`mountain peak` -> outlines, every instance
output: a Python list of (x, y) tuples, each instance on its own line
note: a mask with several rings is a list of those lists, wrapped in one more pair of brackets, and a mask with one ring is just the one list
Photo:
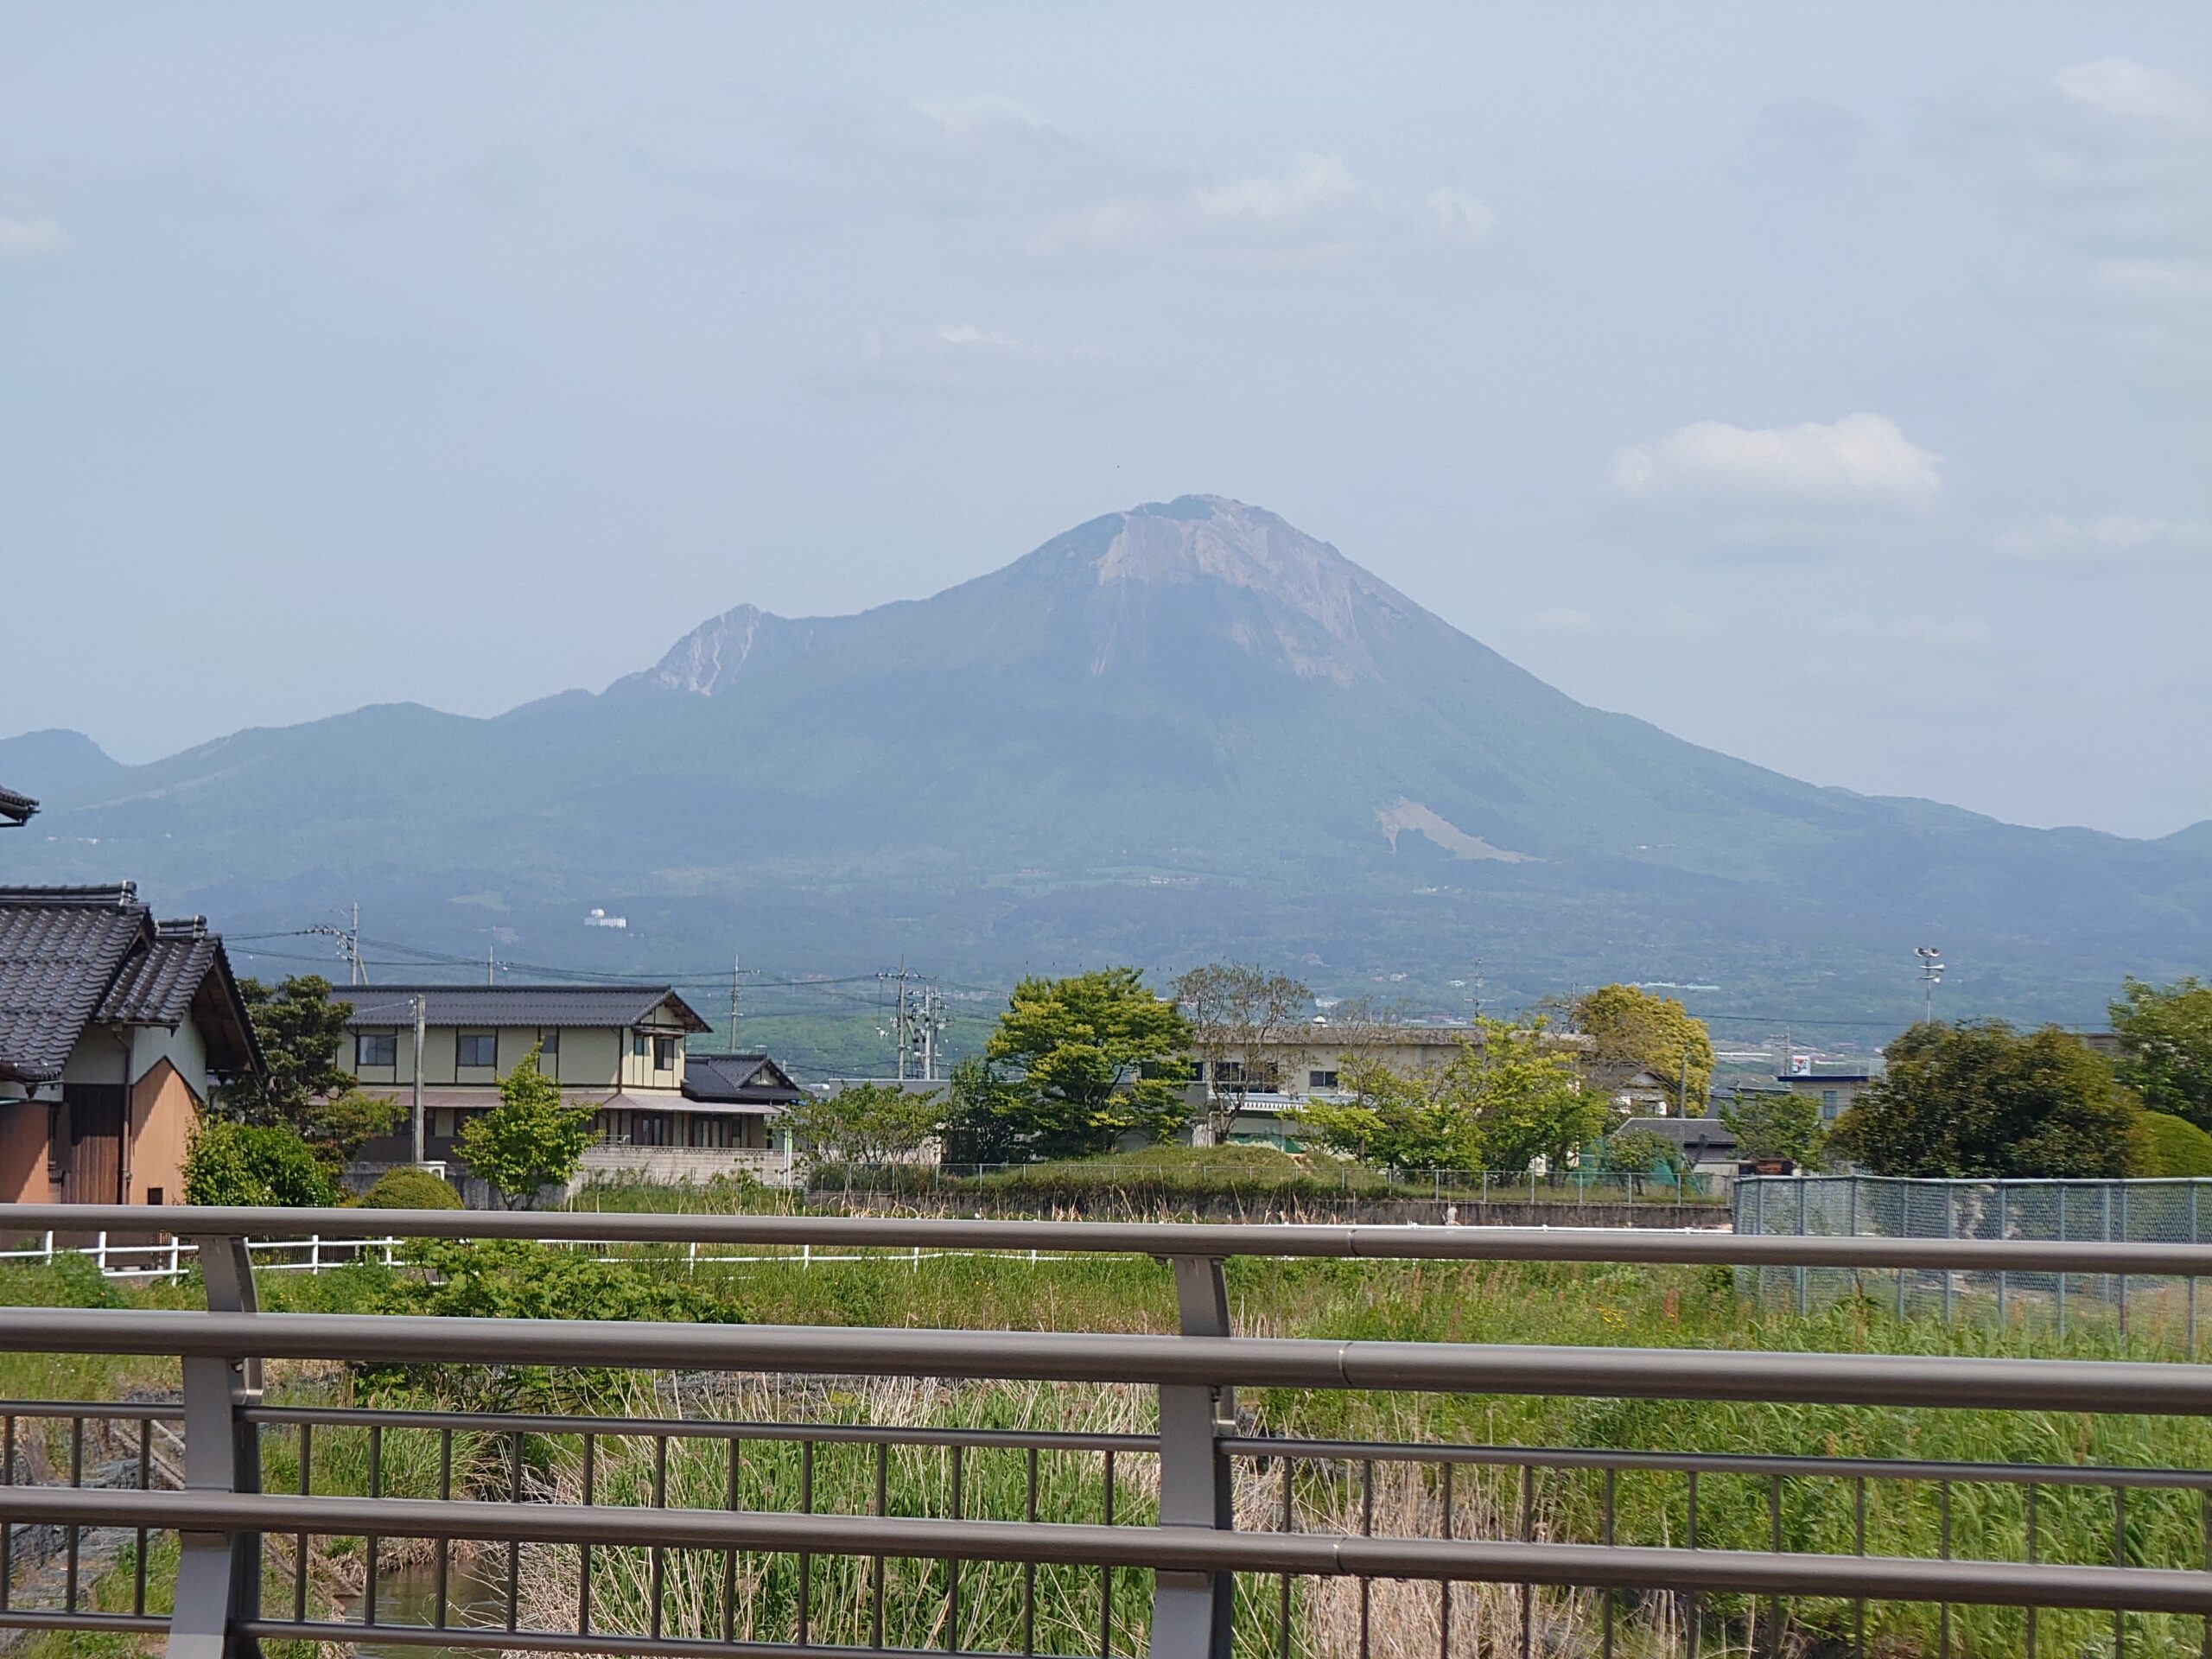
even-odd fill
[[(1197, 600), (1158, 590), (1209, 586), (1215, 591), (1203, 602), (1228, 639), (1248, 654), (1276, 657), (1298, 677), (1348, 682), (1377, 671), (1362, 627), (1377, 605), (1398, 619), (1419, 614), (1418, 607), (1326, 543), (1312, 537), (1273, 512), (1224, 496), (1189, 495), (1109, 515), (1039, 550), (1042, 555), (1063, 545), (1086, 556), (1097, 589), (1117, 597), (1112, 609), (1141, 613)], [(1103, 641), (1093, 670), (1103, 672), (1116, 653), (1119, 631)]]

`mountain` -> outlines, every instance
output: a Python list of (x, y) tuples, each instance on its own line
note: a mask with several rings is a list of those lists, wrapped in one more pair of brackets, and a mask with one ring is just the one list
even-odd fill
[[(172, 908), (203, 909), (234, 930), (314, 921), (358, 898), (382, 934), (474, 957), (492, 929), (504, 955), (550, 964), (664, 969), (747, 957), (800, 969), (872, 969), (899, 955), (970, 978), (1119, 959), (1167, 969), (1220, 953), (1283, 963), (1334, 989), (1388, 988), (1446, 1005), (1478, 957), (1493, 997), (1510, 1003), (1612, 976), (1716, 984), (1706, 1002), (1745, 1020), (1902, 1018), (1912, 1010), (1911, 946), (1937, 943), (1955, 963), (1947, 990), (1987, 1009), (2090, 1020), (2122, 970), (2156, 975), (2200, 968), (2212, 938), (2212, 846), (2193, 831), (2160, 842), (2020, 828), (1939, 804), (1814, 787), (1573, 702), (1274, 514), (1216, 497), (1188, 497), (1092, 519), (1005, 567), (933, 596), (838, 617), (786, 619), (742, 605), (701, 624), (651, 667), (594, 696), (574, 691), (482, 721), (393, 704), (298, 727), (247, 730), (148, 766), (57, 771), (41, 828), (0, 844), (0, 857), (39, 880), (133, 875)], [(626, 931), (581, 928), (587, 905), (628, 916)]]

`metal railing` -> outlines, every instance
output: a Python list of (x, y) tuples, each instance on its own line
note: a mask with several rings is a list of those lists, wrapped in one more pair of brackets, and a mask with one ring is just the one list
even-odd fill
[[(1863, 1654), (1867, 1604), (1936, 1604), (1949, 1652), (1955, 1609), (2022, 1609), (1977, 1651), (2037, 1652), (2037, 1623), (2069, 1653), (2084, 1652), (2083, 1610), (2110, 1616), (2111, 1651), (2166, 1651), (2212, 1641), (2212, 1469), (1886, 1457), (1718, 1453), (1287, 1436), (1260, 1433), (1236, 1389), (2199, 1416), (2212, 1413), (2212, 1368), (2193, 1363), (1486, 1344), (1235, 1336), (1222, 1264), (1233, 1256), (2195, 1276), (2212, 1271), (2212, 1248), (2188, 1244), (1842, 1238), (1564, 1230), (1067, 1224), (804, 1217), (208, 1211), (190, 1213), (208, 1310), (47, 1307), (0, 1309), (0, 1350), (31, 1354), (170, 1356), (182, 1364), (181, 1402), (0, 1403), (0, 1628), (164, 1634), (172, 1656), (243, 1656), (270, 1638), (509, 1651), (674, 1655), (945, 1651), (1225, 1659), (1233, 1653), (1796, 1651), (1800, 1615)], [(610, 1246), (1099, 1253), (1159, 1257), (1173, 1274), (1180, 1331), (1153, 1334), (452, 1319), (257, 1312), (246, 1243), (363, 1226), (390, 1237), (531, 1238)], [(265, 1399), (261, 1369), (270, 1360), (668, 1373), (677, 1378), (781, 1378), (810, 1420), (624, 1409), (616, 1393), (559, 1412), (296, 1405)], [(837, 1378), (986, 1382), (1145, 1390), (1156, 1402), (1142, 1427), (1064, 1429), (818, 1421)], [(1932, 1503), (1940, 1513), (1940, 1554), (1872, 1551), (1867, 1518)], [(2107, 1500), (2104, 1560), (2051, 1559), (2060, 1522)], [(134, 1211), (23, 1207), (16, 1223), (31, 1231), (143, 1226)], [(422, 1606), (394, 1607), (394, 1560), (432, 1581)], [(1579, 1522), (1560, 1495), (1597, 1489)], [(334, 1560), (358, 1571), (334, 1591)]]
[(935, 1192), (971, 1193), (1002, 1185), (1109, 1193), (1117, 1187), (1172, 1195), (1281, 1194), (1314, 1203), (1338, 1199), (1388, 1203), (1410, 1200), (1482, 1208), (1495, 1205), (1588, 1206), (1612, 1204), (1688, 1203), (1726, 1209), (1736, 1176), (1714, 1169), (1683, 1173), (1573, 1167), (1558, 1170), (1379, 1169), (1323, 1157), (1294, 1170), (1256, 1170), (1247, 1173), (1167, 1164), (1089, 1160), (1071, 1166), (1033, 1163), (828, 1164), (809, 1170), (802, 1161), (798, 1179), (813, 1195), (907, 1196)]

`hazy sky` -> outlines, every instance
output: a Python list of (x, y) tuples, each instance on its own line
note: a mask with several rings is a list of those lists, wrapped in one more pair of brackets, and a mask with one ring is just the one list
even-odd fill
[(2018, 819), (2163, 834), (2212, 809), (2212, 11), (2186, 4), (1855, 4), (1466, 9), (524, 6), (0, 6), (0, 733), (63, 724), (138, 760), (230, 730), (404, 698), (475, 714), (642, 667), (701, 617), (747, 599), (786, 613), (854, 609), (976, 575), (1095, 512), (1196, 490), (1267, 505), (1573, 695), (1816, 781), (1942, 798)]

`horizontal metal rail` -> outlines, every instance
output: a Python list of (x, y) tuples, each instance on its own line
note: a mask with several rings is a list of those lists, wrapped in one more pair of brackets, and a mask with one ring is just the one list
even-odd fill
[(712, 1510), (307, 1497), (204, 1491), (140, 1493), (87, 1489), (0, 1487), (0, 1521), (222, 1534), (270, 1533), (555, 1543), (1099, 1566), (1186, 1573), (1229, 1573), (1509, 1583), (1598, 1588), (1665, 1585), (1673, 1590), (2212, 1613), (2212, 1573), (2175, 1569), (1676, 1548), (1217, 1530), (1190, 1527), (1109, 1526)]
[(254, 1208), (194, 1208), (158, 1212), (124, 1205), (0, 1205), (0, 1231), (143, 1231), (162, 1220), (196, 1237), (307, 1241), (318, 1233), (371, 1231), (398, 1238), (499, 1239), (544, 1242), (858, 1247), (1225, 1258), (1238, 1256), (1945, 1269), (2191, 1277), (2212, 1276), (2212, 1244), (1741, 1235), (1715, 1230), (1662, 1231), (1620, 1229), (1004, 1221), (938, 1218)]
[(2190, 1414), (2212, 1414), (2212, 1367), (2190, 1363), (1682, 1349), (1645, 1349), (985, 1331), (646, 1323), (319, 1314), (198, 1313), (186, 1311), (23, 1308), (0, 1316), (0, 1350), (212, 1357), (234, 1355), (365, 1362), (569, 1365), (749, 1373), (916, 1376), (1171, 1385), (1272, 1387)]
[(1224, 1455), (1250, 1459), (1348, 1463), (1453, 1464), (1489, 1467), (1868, 1480), (2212, 1491), (2212, 1470), (2107, 1465), (2036, 1464), (1903, 1459), (1772, 1455), (1415, 1443), (1263, 1436), (1224, 1437), (1217, 1443)]

